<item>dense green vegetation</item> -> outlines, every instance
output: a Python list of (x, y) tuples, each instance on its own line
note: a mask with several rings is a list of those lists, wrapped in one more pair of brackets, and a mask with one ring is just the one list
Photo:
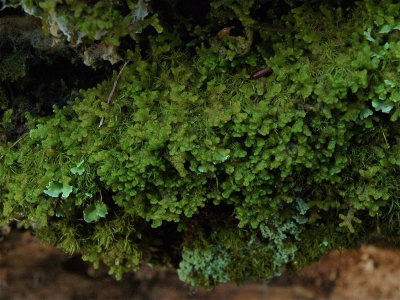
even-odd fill
[[(0, 210), (3, 223), (15, 218), (33, 227), (39, 238), (71, 253), (78, 252), (96, 265), (102, 260), (119, 279), (125, 271), (138, 269), (141, 262), (176, 268), (181, 279), (195, 286), (210, 287), (229, 281), (240, 282), (247, 279), (265, 279), (279, 275), (283, 267), (294, 271), (316, 260), (329, 250), (356, 247), (375, 233), (394, 242), (398, 240), (400, 225), (399, 185), (400, 173), (400, 78), (400, 4), (395, 1), (242, 1), (238, 0), (194, 1), (128, 1), (102, 0), (93, 5), (92, 1), (3, 1), (7, 14), (24, 11), (41, 18), (45, 29), (67, 59), (62, 61), (50, 50), (41, 48), (25, 41), (24, 47), (13, 48), (7, 35), (0, 35), (0, 106), (2, 118), (0, 128)], [(97, 62), (94, 80), (98, 85), (88, 88), (92, 81), (69, 74), (79, 67), (79, 54), (87, 59), (89, 47), (101, 51), (95, 55), (116, 64), (112, 76), (108, 63)], [(39, 57), (47, 56), (50, 65), (55, 62), (76, 67), (59, 68), (58, 77), (42, 78), (39, 84), (32, 67)], [(252, 73), (268, 66), (274, 71), (270, 76), (251, 79)], [(34, 109), (44, 98), (53, 105), (53, 111)], [(128, 64), (117, 77), (123, 61)], [(68, 103), (59, 100), (69, 96)]]

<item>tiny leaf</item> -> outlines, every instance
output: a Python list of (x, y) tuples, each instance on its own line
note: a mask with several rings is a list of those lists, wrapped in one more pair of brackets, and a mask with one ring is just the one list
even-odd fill
[(396, 87), (396, 83), (390, 80), (384, 80), (384, 81), (387, 86), (393, 87), (392, 88)]
[(367, 118), (373, 114), (373, 111), (368, 108), (364, 108), (362, 112), (360, 114), (360, 119), (363, 120)]
[(384, 113), (388, 113), (392, 110), (393, 106), (392, 106), (380, 101), (373, 101), (372, 104), (376, 111), (382, 111)]
[(67, 184), (63, 183), (62, 190), (62, 198), (67, 198), (71, 193), (73, 189), (73, 187)]
[(384, 25), (380, 28), (379, 33), (388, 33), (392, 31), (393, 29), (393, 27), (387, 24)]
[(73, 189), (73, 187), (65, 183), (61, 183), (56, 181), (51, 181), (47, 186), (46, 188), (48, 189), (44, 190), (44, 193), (52, 197), (57, 198), (58, 198), (60, 194), (62, 194), (62, 198), (67, 198), (71, 193)]
[(62, 193), (63, 184), (62, 184), (58, 182), (51, 181), (46, 187), (48, 189), (44, 190), (44, 193), (52, 197), (58, 198), (60, 193)]
[(367, 39), (368, 41), (375, 42), (375, 40), (371, 35), (371, 28), (367, 28), (369, 29), (366, 31), (364, 31), (364, 35)]
[(94, 203), (96, 204), (92, 204), (85, 208), (84, 212), (84, 219), (87, 223), (96, 222), (101, 218), (105, 217), (107, 215), (108, 211), (106, 204), (102, 203)]
[(84, 173), (85, 169), (82, 165), (84, 162), (84, 160), (83, 160), (79, 162), (75, 167), (70, 169), (73, 174), (83, 175), (82, 174)]

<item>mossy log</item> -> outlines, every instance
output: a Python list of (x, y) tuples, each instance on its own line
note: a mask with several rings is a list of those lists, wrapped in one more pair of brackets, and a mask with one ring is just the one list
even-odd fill
[[(68, 1), (56, 0), (34, 1), (5, 1), (0, 16), (0, 220), (5, 223), (14, 218), (29, 227), (42, 239), (69, 253), (78, 252), (96, 265), (103, 261), (119, 279), (126, 271), (138, 269), (141, 263), (176, 268), (181, 279), (197, 287), (209, 288), (228, 281), (240, 282), (250, 279), (267, 279), (279, 275), (283, 268), (295, 271), (334, 249), (357, 247), (374, 234), (393, 242), (398, 241), (400, 232), (400, 122), (400, 4), (395, 1), (276, 1), (270, 0), (160, 1)], [(43, 29), (41, 48), (27, 38), (26, 31), (1, 27), (2, 19), (27, 20), (24, 14), (31, 14), (36, 26), (29, 30)], [(37, 77), (37, 65), (47, 66), (48, 76)], [(24, 47), (12, 47), (16, 35)]]

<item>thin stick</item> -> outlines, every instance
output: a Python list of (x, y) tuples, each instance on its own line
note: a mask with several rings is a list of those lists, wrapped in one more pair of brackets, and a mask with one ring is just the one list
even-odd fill
[[(18, 145), (20, 141), (21, 141), (27, 136), (29, 132), (24, 133), (16, 142), (14, 142), (9, 148), (9, 150), (13, 148)], [(4, 153), (0, 158), (1, 160), (5, 155)]]
[(385, 135), (384, 131), (382, 127), (382, 125), (380, 125), (381, 130), (385, 141), (388, 146), (390, 146)]
[[(125, 62), (118, 74), (114, 82), (113, 87), (109, 95), (106, 103), (109, 104), (110, 104), (116, 88), (118, 82), (121, 76), (124, 69), (128, 63), (129, 62)], [(99, 129), (102, 126), (105, 118), (103, 117), (102, 117), (99, 124)]]
[(389, 145), (389, 144), (386, 138), (384, 131), (382, 129), (382, 133), (384, 138), (387, 145)]

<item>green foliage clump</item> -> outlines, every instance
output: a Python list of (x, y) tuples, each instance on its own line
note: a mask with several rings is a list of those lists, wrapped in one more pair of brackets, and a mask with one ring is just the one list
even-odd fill
[(296, 199), (296, 209), (299, 215), (293, 215), (291, 219), (283, 221), (276, 215), (262, 223), (257, 230), (249, 229), (245, 231), (238, 229), (236, 223), (222, 222), (208, 229), (212, 234), (208, 234), (200, 230), (193, 237), (187, 238), (187, 245), (183, 246), (182, 261), (179, 266), (178, 274), (183, 281), (209, 288), (215, 285), (229, 281), (241, 282), (246, 279), (270, 278), (281, 274), (282, 266), (291, 261), (298, 249), (295, 241), (300, 241), (301, 225), (305, 224), (309, 220), (304, 216), (309, 207), (300, 199)]
[[(54, 107), (54, 115), (41, 118), (28, 117), (29, 136), (16, 147), (3, 143), (0, 148), (1, 161), (0, 204), (3, 219), (25, 219), (35, 225), (38, 236), (68, 252), (80, 251), (85, 259), (97, 264), (103, 260), (117, 277), (144, 261), (154, 265), (168, 265), (176, 267), (181, 279), (195, 286), (210, 287), (228, 281), (241, 282), (247, 279), (269, 278), (279, 275), (283, 267), (296, 270), (316, 260), (328, 251), (342, 247), (354, 248), (376, 230), (394, 240), (399, 231), (399, 200), (400, 130), (398, 120), (400, 113), (400, 84), (398, 80), (400, 44), (400, 3), (368, 0), (351, 3), (313, 1), (305, 3), (292, 1), (279, 5), (274, 1), (248, 1), (221, 0), (212, 2), (206, 11), (209, 24), (202, 24), (192, 15), (160, 13), (160, 22), (166, 30), (161, 35), (147, 35), (148, 48), (126, 49), (126, 65), (110, 104), (107, 100), (118, 74), (92, 88), (84, 90), (63, 108)], [(252, 80), (251, 73), (268, 65), (274, 70), (271, 76)], [(214, 36), (232, 21), (236, 28), (220, 39)], [(272, 21), (268, 26), (263, 24), (265, 19)]]
[(134, 37), (148, 26), (153, 26), (158, 32), (162, 31), (156, 14), (149, 16), (150, 12), (148, 0), (128, 1), (105, 0), (96, 2), (88, 1), (39, 0), (5, 0), (3, 3), (3, 8), (12, 7), (20, 7), (27, 13), (41, 18), (46, 31), (56, 36), (64, 35), (72, 43), (91, 42), (102, 39), (105, 43), (120, 46), (120, 39), (128, 35)]
[(2, 81), (7, 80), (14, 81), (17, 79), (25, 76), (25, 65), (27, 58), (27, 56), (22, 53), (16, 53), (8, 56), (0, 62), (0, 80)]

